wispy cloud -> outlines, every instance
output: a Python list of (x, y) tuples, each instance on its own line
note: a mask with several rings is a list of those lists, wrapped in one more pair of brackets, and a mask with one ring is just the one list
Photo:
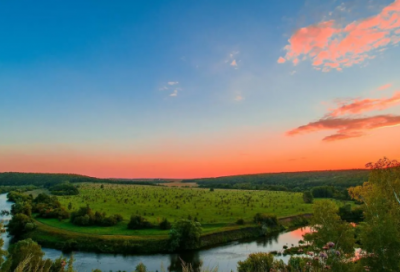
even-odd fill
[(333, 109), (322, 118), (317, 121), (308, 123), (307, 125), (300, 126), (285, 133), (289, 136), (327, 130), (335, 130), (337, 132), (322, 139), (324, 141), (335, 141), (364, 136), (370, 130), (400, 125), (400, 116), (384, 114), (367, 117), (358, 116), (358, 114), (376, 110), (383, 110), (393, 106), (400, 105), (400, 90), (388, 98), (381, 98), (377, 99), (367, 98), (368, 99), (335, 100), (339, 107)]
[(176, 85), (180, 83), (177, 81), (171, 81), (166, 84), (173, 86), (171, 85)]
[(239, 54), (239, 51), (233, 51), (229, 54), (229, 58), (225, 61), (225, 63), (229, 63), (230, 66), (236, 69), (240, 68), (239, 67), (238, 61), (236, 56)]
[(278, 63), (283, 63), (289, 60), (295, 65), (301, 61), (306, 60), (310, 60), (315, 69), (327, 72), (333, 69), (340, 71), (345, 67), (349, 67), (375, 57), (379, 50), (383, 51), (390, 45), (396, 44), (400, 42), (400, 0), (395, 0), (393, 3), (387, 6), (377, 15), (357, 21), (355, 21), (342, 27), (334, 20), (325, 21), (299, 29), (290, 37), (288, 45), (285, 46), (286, 56), (278, 58)]
[(388, 84), (383, 85), (378, 88), (379, 91), (382, 91), (387, 89), (393, 86), (391, 85), (393, 84), (388, 83)]
[(356, 99), (333, 110), (327, 115), (333, 117), (349, 114), (357, 114), (368, 111), (377, 110), (383, 110), (395, 105), (400, 104), (400, 91), (395, 93), (392, 97), (387, 98), (375, 99), (364, 99), (360, 100)]
[(168, 87), (164, 86), (158, 89), (161, 91), (168, 90)]
[(396, 126), (400, 126), (400, 116), (388, 115), (380, 115), (378, 116), (369, 117), (361, 118), (339, 118), (333, 117), (321, 119), (315, 122), (310, 123), (287, 132), (287, 136), (292, 136), (300, 134), (320, 131), (327, 130), (336, 130), (336, 133), (323, 138), (323, 141), (334, 141), (363, 136), (368, 131), (376, 129), (381, 128)]
[(168, 96), (173, 97), (179, 96), (178, 95), (178, 90), (176, 89)]
[(238, 95), (233, 99), (236, 101), (241, 101), (245, 98), (241, 95)]

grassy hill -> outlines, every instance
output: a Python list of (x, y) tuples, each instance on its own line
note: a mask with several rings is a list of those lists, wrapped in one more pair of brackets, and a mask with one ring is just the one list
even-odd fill
[(200, 187), (205, 188), (245, 189), (252, 189), (277, 190), (300, 191), (309, 190), (312, 188), (320, 186), (332, 186), (343, 189), (350, 187), (359, 185), (368, 180), (369, 172), (368, 170), (356, 169), (354, 170), (344, 170), (322, 171), (298, 172), (276, 173), (229, 176), (185, 180), (182, 182), (196, 182)]

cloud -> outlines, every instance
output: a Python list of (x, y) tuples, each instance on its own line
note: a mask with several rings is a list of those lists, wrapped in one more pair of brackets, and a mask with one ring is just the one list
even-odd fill
[(240, 95), (238, 95), (233, 99), (236, 101), (240, 101), (244, 99), (244, 97)]
[(169, 82), (166, 84), (173, 86), (171, 85), (176, 85), (180, 83), (176, 81), (175, 82), (173, 81), (170, 82)]
[(382, 91), (391, 87), (392, 87), (392, 84), (388, 83), (390, 84), (386, 84), (384, 85), (379, 87), (378, 90), (381, 91)]
[(383, 110), (390, 107), (395, 105), (400, 104), (400, 91), (395, 93), (392, 97), (388, 98), (376, 99), (366, 99), (360, 100), (354, 99), (351, 103), (345, 104), (331, 111), (332, 112), (327, 115), (333, 117), (340, 116), (346, 114), (356, 114), (368, 111), (377, 110)]
[(312, 25), (298, 29), (290, 38), (287, 45), (284, 48), (286, 52), (286, 56), (278, 58), (278, 63), (283, 63), (286, 61), (290, 61), (295, 65), (301, 61), (306, 60), (310, 60), (315, 69), (327, 72), (333, 69), (340, 70), (344, 68), (352, 66), (373, 58), (378, 51), (386, 48), (390, 45), (400, 43), (400, 0), (395, 0), (393, 3), (382, 9), (380, 13), (374, 16), (350, 23), (342, 27), (334, 20), (325, 21)]
[(169, 96), (172, 97), (176, 97), (178, 94), (178, 90), (175, 89)]
[(168, 90), (168, 87), (164, 86), (159, 89), (161, 91)]
[(277, 60), (278, 61), (276, 62), (281, 64), (286, 62), (286, 59), (282, 57), (278, 57), (280, 58)]
[(237, 67), (237, 64), (235, 59), (229, 64), (232, 66)]
[(381, 115), (377, 116), (360, 118), (340, 118), (334, 117), (324, 118), (319, 120), (297, 128), (287, 132), (287, 136), (292, 136), (300, 134), (308, 133), (326, 130), (336, 130), (336, 133), (323, 138), (323, 141), (334, 141), (363, 136), (368, 131), (376, 129), (381, 128), (396, 126), (400, 126), (400, 116), (388, 115)]

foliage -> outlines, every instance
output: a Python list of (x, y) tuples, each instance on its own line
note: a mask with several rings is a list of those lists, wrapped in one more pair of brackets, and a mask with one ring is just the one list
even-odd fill
[(27, 232), (34, 230), (36, 228), (36, 224), (35, 224), (33, 219), (30, 217), (24, 214), (15, 214), (10, 221), (7, 228), (10, 234), (18, 237), (22, 235)]
[(69, 218), (69, 214), (65, 208), (60, 206), (61, 205), (56, 196), (50, 196), (46, 194), (42, 193), (41, 193), (34, 199), (32, 203), (33, 205), (32, 211), (37, 214), (38, 217), (45, 218), (56, 218), (60, 220), (67, 219)]
[(273, 266), (273, 264), (274, 258), (272, 254), (261, 252), (257, 253), (251, 253), (246, 260), (238, 262), (238, 267), (237, 271), (240, 272), (261, 272), (270, 271)]
[(338, 209), (336, 205), (331, 201), (326, 200), (315, 203), (313, 217), (311, 221), (311, 225), (314, 230), (314, 232), (305, 235), (305, 240), (311, 243), (314, 247), (321, 248), (329, 242), (335, 243), (335, 247), (347, 254), (354, 254), (354, 229), (349, 223), (342, 221), (337, 213)]
[(97, 212), (99, 211), (94, 212), (88, 205), (86, 207), (82, 207), (77, 211), (72, 212), (71, 215), (71, 219), (70, 221), (74, 224), (80, 226), (113, 226), (123, 221), (123, 217), (122, 216), (118, 214), (112, 215), (107, 217), (105, 212)]
[(168, 220), (169, 219), (163, 218), (159, 225), (160, 229), (163, 230), (167, 230), (171, 229), (172, 225)]
[(9, 201), (17, 203), (18, 202), (22, 202), (31, 201), (32, 199), (32, 197), (23, 193), (24, 192), (14, 191), (10, 191), (7, 195), (7, 197)]
[(183, 219), (176, 222), (173, 227), (169, 232), (171, 249), (174, 250), (193, 249), (199, 246), (200, 239), (202, 231), (201, 224), (190, 220)]
[[(153, 226), (149, 221), (148, 223), (147, 219), (139, 215), (132, 215), (128, 224), (128, 229), (134, 230), (137, 229), (141, 229), (152, 228)], [(167, 225), (166, 223), (165, 225)]]
[(339, 208), (339, 212), (338, 213), (342, 220), (344, 220), (348, 222), (352, 222), (357, 223), (363, 221), (364, 218), (363, 213), (363, 208), (361, 207), (357, 207), (353, 209), (352, 208), (350, 204), (347, 204)]
[(52, 186), (49, 188), (50, 192), (54, 195), (78, 195), (79, 193), (79, 191), (77, 187), (68, 182), (64, 182), (66, 183), (55, 184), (57, 185)]
[(24, 202), (18, 202), (12, 205), (11, 209), (11, 213), (12, 215), (19, 214), (24, 214), (28, 216), (29, 217), (31, 217), (32, 213), (32, 207), (28, 201)]
[(143, 263), (140, 263), (136, 266), (135, 271), (136, 272), (147, 272), (147, 268), (146, 267)]
[(186, 180), (182, 182), (197, 182), (200, 187), (207, 188), (241, 189), (280, 191), (295, 191), (299, 192), (309, 190), (318, 186), (333, 186), (343, 193), (342, 189), (346, 189), (350, 187), (360, 185), (368, 179), (369, 172), (366, 170), (343, 170), (339, 171), (322, 171), (308, 172), (286, 173), (273, 173), (248, 175), (232, 176)]
[(237, 225), (244, 225), (245, 223), (245, 221), (241, 218), (239, 218), (236, 222)]
[(267, 226), (268, 227), (275, 227), (279, 225), (279, 223), (276, 215), (270, 214), (261, 213), (257, 213), (254, 217), (254, 223), (255, 223)]
[(371, 174), (369, 180), (361, 186), (356, 187), (349, 190), (349, 194), (355, 199), (364, 203), (364, 219), (365, 223), (361, 229), (359, 235), (361, 243), (361, 247), (370, 254), (361, 261), (375, 271), (400, 271), (400, 263), (399, 261), (400, 251), (400, 164), (396, 161), (392, 161), (386, 158), (384, 158), (375, 163), (370, 163), (366, 166), (371, 169)]
[(313, 196), (311, 192), (307, 191), (306, 191), (304, 192), (303, 193), (303, 199), (304, 203), (310, 204), (313, 203)]

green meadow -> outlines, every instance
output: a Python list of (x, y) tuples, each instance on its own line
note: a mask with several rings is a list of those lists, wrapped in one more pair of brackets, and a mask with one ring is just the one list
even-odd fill
[(108, 234), (117, 235), (165, 235), (169, 232), (157, 229), (127, 230), (127, 224), (132, 215), (141, 215), (156, 226), (164, 217), (172, 222), (179, 219), (186, 219), (190, 218), (202, 223), (205, 233), (211, 232), (231, 226), (240, 218), (244, 219), (246, 223), (251, 223), (255, 213), (268, 213), (275, 214), (279, 217), (284, 217), (312, 212), (312, 204), (304, 204), (302, 197), (302, 193), (271, 191), (229, 190), (219, 189), (212, 191), (208, 189), (155, 186), (104, 184), (79, 184), (80, 194), (75, 196), (58, 196), (60, 202), (70, 213), (80, 207), (89, 205), (93, 211), (104, 212), (108, 215), (119, 214), (123, 216), (124, 220), (116, 226), (108, 227), (100, 227), (96, 226), (84, 227), (74, 225), (67, 220), (60, 221), (56, 219), (38, 219), (41, 223), (61, 229), (77, 232), (104, 235)]

